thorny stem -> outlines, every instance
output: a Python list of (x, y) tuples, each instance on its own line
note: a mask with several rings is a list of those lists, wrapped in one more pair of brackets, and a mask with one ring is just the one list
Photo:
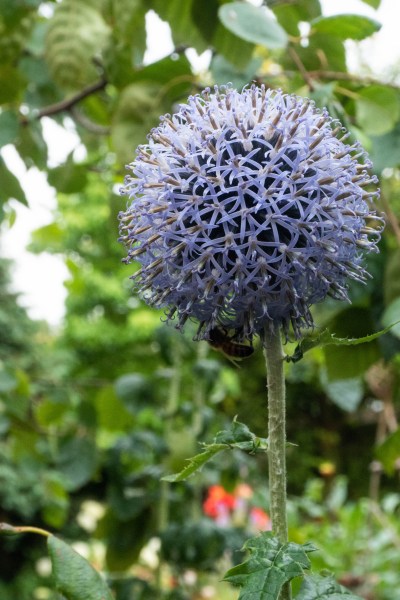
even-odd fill
[[(268, 411), (268, 447), (270, 511), (273, 532), (281, 543), (286, 543), (288, 539), (288, 533), (286, 503), (286, 430), (285, 421), (286, 417), (285, 398), (284, 355), (282, 345), (280, 327), (277, 325), (265, 327), (263, 344), (267, 371)], [(279, 600), (291, 600), (290, 582), (282, 588)]]

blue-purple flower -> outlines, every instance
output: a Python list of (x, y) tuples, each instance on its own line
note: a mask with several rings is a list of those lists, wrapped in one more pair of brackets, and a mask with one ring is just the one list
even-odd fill
[(347, 143), (349, 135), (339, 122), (332, 119), (325, 110), (318, 110), (311, 100), (252, 85), (240, 92), (228, 87), (190, 97), (174, 116), (165, 115), (148, 136), (148, 144), (138, 147), (136, 159), (129, 165), (132, 175), (126, 178), (123, 190), (130, 198), (126, 211), (120, 214), (121, 239), (128, 248), (126, 262), (138, 261), (142, 267), (133, 276), (137, 290), (149, 305), (168, 308), (168, 318), (176, 317), (179, 328), (190, 318), (199, 323), (197, 338), (208, 339), (211, 330), (220, 325), (240, 340), (249, 339), (271, 323), (281, 325), (287, 333), (290, 324), (298, 337), (301, 328), (314, 325), (309, 307), (327, 296), (348, 301), (348, 279), (364, 281), (368, 274), (361, 265), (364, 253), (376, 250), (383, 220), (372, 209), (377, 196), (376, 179), (368, 173), (371, 163), (359, 143)]

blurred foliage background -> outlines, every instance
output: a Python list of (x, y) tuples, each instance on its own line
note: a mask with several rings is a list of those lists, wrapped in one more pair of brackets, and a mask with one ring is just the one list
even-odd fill
[[(207, 85), (231, 83), (239, 88), (254, 81), (313, 98), (318, 107), (326, 106), (370, 152), (383, 189), (380, 209), (386, 213), (387, 226), (379, 255), (371, 257), (368, 269), (374, 276), (366, 286), (351, 286), (352, 305), (329, 301), (315, 308), (315, 322), (342, 337), (361, 337), (400, 319), (400, 66), (385, 75), (370, 72), (365, 63), (356, 75), (347, 70), (347, 40), (362, 41), (380, 29), (379, 21), (357, 15), (322, 16), (319, 0), (269, 0), (255, 4), (220, 0), (63, 0), (59, 2), (32, 0), (0, 0), (0, 146), (13, 145), (28, 169), (39, 169), (58, 193), (53, 222), (34, 232), (30, 246), (31, 253), (51, 252), (62, 257), (69, 271), (65, 319), (58, 330), (30, 318), (10, 286), (14, 266), (3, 258), (0, 262), (0, 521), (46, 527), (69, 541), (106, 574), (117, 600), (211, 598), (234, 599), (239, 593), (220, 581), (222, 571), (242, 558), (239, 550), (247, 536), (267, 526), (266, 459), (230, 452), (206, 466), (199, 475), (181, 484), (162, 483), (161, 476), (175, 472), (221, 429), (228, 427), (235, 415), (261, 437), (267, 436), (264, 367), (260, 349), (238, 369), (204, 343), (193, 343), (190, 327), (184, 336), (161, 322), (161, 315), (131, 295), (130, 269), (120, 263), (125, 251), (117, 242), (117, 215), (126, 205), (117, 193), (127, 164), (158, 118)], [(299, 362), (287, 366), (288, 391), (290, 538), (300, 543), (311, 539), (319, 548), (314, 567), (333, 569), (342, 583), (367, 600), (400, 600), (400, 497), (398, 488), (400, 447), (398, 423), (400, 359), (400, 325), (378, 340), (361, 346), (313, 349)], [(1, 539), (0, 592), (1, 600), (45, 600), (55, 598), (42, 540), (32, 537)], [(81, 161), (73, 151), (62, 165), (50, 167), (43, 129), (49, 119), (79, 135)], [(145, 65), (147, 12), (153, 11), (170, 26), (175, 51), (155, 63)], [(3, 231), (13, 226), (16, 202), (26, 204), (23, 188), (8, 163), (0, 156), (0, 207)], [(193, 67), (193, 56), (209, 52), (208, 67), (200, 72)], [(381, 0), (364, 0), (377, 10)]]

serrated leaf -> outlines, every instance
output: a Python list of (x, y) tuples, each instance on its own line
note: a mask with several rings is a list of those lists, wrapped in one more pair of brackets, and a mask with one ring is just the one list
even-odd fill
[[(354, 346), (370, 342), (378, 338), (396, 327), (400, 323), (397, 320), (378, 332), (358, 338), (337, 338), (335, 334), (331, 334), (327, 329), (323, 331), (315, 336), (310, 336), (302, 340), (295, 349), (293, 355), (285, 357), (287, 362), (298, 362), (304, 355), (304, 353), (316, 347), (320, 347), (332, 345), (337, 346)], [(400, 310), (400, 300), (399, 302), (399, 312)]]
[(360, 126), (367, 134), (379, 136), (387, 133), (393, 129), (399, 116), (399, 100), (397, 92), (391, 88), (383, 85), (372, 85), (365, 88), (359, 92), (358, 97), (355, 101), (357, 122)]
[(361, 40), (380, 30), (382, 24), (368, 17), (354, 14), (346, 14), (344, 15), (335, 15), (316, 19), (311, 22), (312, 30), (325, 34), (333, 35), (342, 40), (350, 39), (357, 40)]
[(310, 569), (310, 562), (306, 554), (317, 549), (311, 544), (300, 545), (293, 543), (287, 543), (283, 544), (268, 531), (257, 537), (252, 538), (245, 543), (244, 548), (250, 552), (250, 558), (244, 562), (227, 571), (223, 579), (236, 586), (243, 587), (238, 600), (277, 600), (283, 585), (296, 577), (304, 575), (304, 569)]
[(178, 473), (163, 477), (163, 481), (176, 482), (185, 480), (203, 467), (204, 464), (210, 460), (217, 454), (223, 451), (237, 449), (253, 454), (260, 452), (265, 451), (267, 447), (267, 440), (264, 438), (259, 438), (252, 433), (246, 425), (234, 420), (230, 430), (225, 430), (218, 432), (212, 444), (202, 444), (204, 451), (188, 460), (188, 465)]
[(67, 600), (114, 600), (110, 590), (97, 571), (81, 556), (68, 545), (55, 536), (52, 535), (47, 538), (48, 549), (52, 564), (53, 572), (53, 576), (56, 588)]
[(336, 582), (333, 576), (330, 575), (325, 577), (320, 575), (305, 576), (298, 594), (296, 595), (295, 600), (362, 600), (361, 597), (354, 594), (352, 592)]
[(387, 437), (385, 441), (377, 448), (375, 454), (378, 459), (382, 464), (386, 473), (389, 475), (393, 475), (395, 471), (397, 462), (400, 458), (400, 429), (399, 429)]
[(250, 4), (243, 2), (233, 2), (222, 5), (219, 9), (218, 14), (220, 20), (225, 27), (235, 35), (244, 40), (254, 44), (259, 44), (271, 49), (284, 48), (287, 44), (288, 39), (285, 31), (277, 22), (270, 17), (264, 7), (256, 7)]

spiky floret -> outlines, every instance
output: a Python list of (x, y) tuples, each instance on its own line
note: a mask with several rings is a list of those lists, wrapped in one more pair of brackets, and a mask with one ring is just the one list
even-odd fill
[(218, 325), (235, 332), (238, 340), (249, 339), (270, 322), (281, 324), (287, 332), (290, 322), (297, 337), (301, 328), (313, 326), (310, 306), (328, 296), (348, 301), (347, 287), (349, 279), (364, 281), (368, 274), (361, 265), (364, 253), (376, 251), (383, 220), (370, 208), (379, 194), (375, 187), (376, 181), (368, 172), (371, 165), (359, 143), (347, 144), (348, 134), (338, 121), (333, 120), (325, 110), (319, 111), (310, 100), (252, 85), (241, 92), (227, 87), (193, 96), (173, 116), (165, 115), (149, 135), (147, 144), (139, 147), (122, 191), (132, 199), (120, 217), (121, 239), (128, 248), (126, 262), (138, 261), (142, 268), (131, 278), (148, 304), (169, 309), (168, 317), (177, 316), (179, 328), (191, 317), (199, 322), (198, 338), (208, 338), (210, 331)]

